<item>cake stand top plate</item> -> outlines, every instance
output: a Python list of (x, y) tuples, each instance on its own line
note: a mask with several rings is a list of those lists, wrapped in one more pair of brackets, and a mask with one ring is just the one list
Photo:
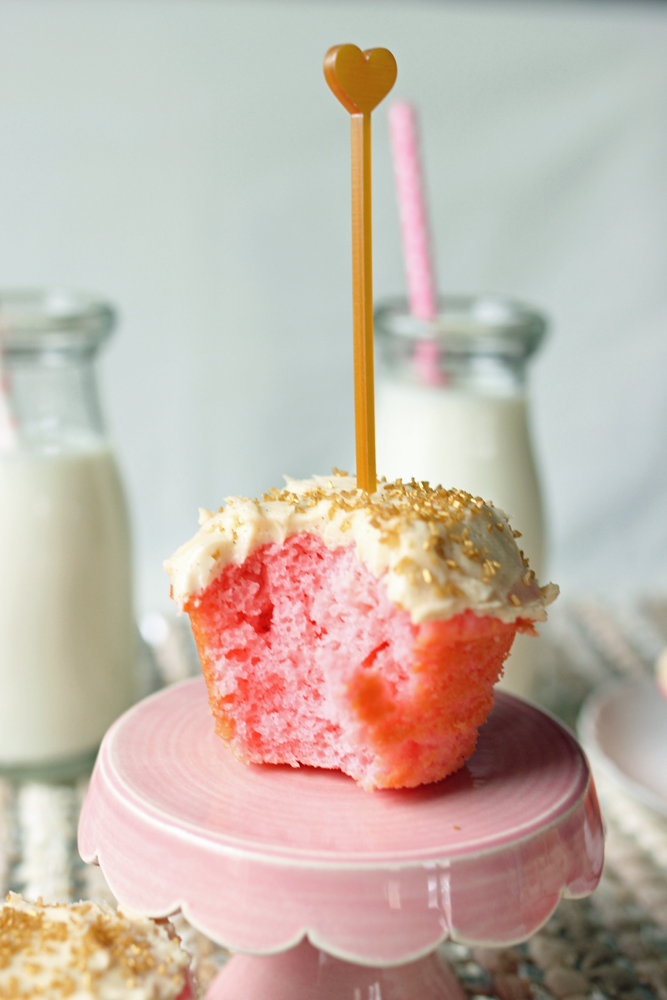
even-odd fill
[[(553, 719), (528, 704), (499, 691), (472, 758), (458, 773), (440, 783), (411, 790), (365, 792), (343, 773), (309, 768), (241, 764), (231, 756), (215, 733), (202, 679), (176, 685), (141, 702), (115, 723), (104, 738), (81, 819), (78, 844), (85, 861), (98, 860), (121, 903), (156, 917), (182, 907), (193, 922), (212, 937), (237, 950), (272, 952), (296, 943), (307, 932), (314, 943), (341, 957), (370, 962), (406, 961), (428, 951), (445, 936), (496, 944), (525, 938), (549, 916), (561, 895), (584, 895), (596, 885), (602, 862), (601, 825), (586, 759), (573, 737)], [(505, 913), (513, 901), (517, 910), (510, 918)]]

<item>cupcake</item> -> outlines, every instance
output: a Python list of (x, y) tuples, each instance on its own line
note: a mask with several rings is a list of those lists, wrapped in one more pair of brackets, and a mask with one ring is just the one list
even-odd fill
[(540, 589), (503, 511), (463, 491), (430, 486), (425, 482), (381, 482), (372, 496), (357, 488), (355, 478), (336, 471), (331, 477), (287, 481), (285, 490), (271, 489), (261, 500), (233, 497), (216, 513), (200, 510), (200, 531), (165, 563), (176, 603), (190, 615), (218, 734), (237, 759), (250, 763), (279, 763), (341, 769), (366, 789), (411, 787), (440, 780), (459, 768), (474, 750), (478, 732), (493, 704), (493, 689), (517, 632), (534, 633), (533, 622), (546, 620), (545, 606), (558, 594), (553, 584)]
[(190, 959), (168, 923), (156, 923), (148, 918), (131, 917), (108, 906), (85, 902), (47, 905), (41, 902), (31, 903), (14, 893), (9, 893), (0, 909), (0, 998), (19, 1000), (41, 996), (54, 1000), (70, 997), (80, 1000), (191, 1000), (194, 996), (189, 971)]

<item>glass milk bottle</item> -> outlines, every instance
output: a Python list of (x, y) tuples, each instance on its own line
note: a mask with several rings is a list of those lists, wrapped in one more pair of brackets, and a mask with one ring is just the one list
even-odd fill
[[(542, 341), (547, 326), (543, 317), (529, 308), (496, 296), (453, 296), (440, 299), (437, 319), (429, 322), (410, 317), (405, 301), (379, 305), (374, 316), (379, 365), (376, 395), (377, 468), (387, 478), (414, 478), (461, 489), (490, 500), (509, 515), (513, 527), (523, 533), (519, 543), (540, 580), (543, 569), (545, 536), (543, 511), (530, 434), (526, 384), (526, 363)], [(518, 636), (505, 669), (504, 686), (520, 694), (531, 694), (531, 657), (536, 652), (529, 637)]]
[(0, 294), (0, 770), (64, 777), (83, 769), (92, 759), (105, 729), (134, 699), (136, 643), (132, 603), (130, 545), (126, 505), (116, 464), (105, 433), (98, 400), (94, 367), (95, 353), (114, 327), (114, 314), (107, 305), (83, 296), (62, 293), (12, 292)]

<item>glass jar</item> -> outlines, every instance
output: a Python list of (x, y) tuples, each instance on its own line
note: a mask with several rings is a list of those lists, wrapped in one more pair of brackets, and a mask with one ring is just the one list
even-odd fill
[[(376, 421), (378, 471), (389, 478), (415, 478), (462, 489), (491, 501), (510, 516), (512, 526), (523, 534), (520, 543), (539, 579), (544, 569), (545, 530), (542, 500), (530, 434), (526, 364), (543, 340), (547, 326), (544, 317), (532, 309), (497, 296), (443, 296), (435, 321), (418, 320), (410, 315), (405, 300), (379, 305), (375, 313), (375, 331), (378, 354)], [(519, 636), (506, 667), (506, 687), (521, 694), (530, 694), (531, 672), (523, 653), (532, 650), (529, 639)]]
[(97, 391), (94, 363), (97, 351), (116, 323), (112, 308), (92, 298), (65, 292), (0, 292), (0, 770), (65, 778), (90, 764), (106, 728), (133, 701), (137, 647), (132, 602), (130, 540), (126, 504), (116, 463), (105, 433)]

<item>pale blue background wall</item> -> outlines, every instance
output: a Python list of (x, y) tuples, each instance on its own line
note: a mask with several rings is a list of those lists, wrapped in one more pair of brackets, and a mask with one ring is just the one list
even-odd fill
[[(535, 433), (552, 519), (552, 574), (568, 591), (631, 594), (667, 586), (667, 5), (368, 0), (354, 3), (328, 0), (0, 0), (0, 286), (61, 284), (98, 290), (119, 305), (123, 323), (102, 367), (106, 411), (125, 471), (135, 527), (140, 607), (164, 606), (167, 590), (160, 561), (194, 531), (197, 505), (217, 506), (225, 493), (258, 494), (286, 471), (298, 476), (353, 462), (349, 262), (348, 121), (323, 82), (320, 60), (330, 44), (387, 45), (399, 60), (397, 95), (413, 97), (421, 107), (441, 285), (444, 290), (494, 290), (532, 301), (551, 313), (553, 336), (533, 370)], [(384, 115), (375, 115), (375, 284), (378, 297), (402, 291), (403, 278)]]

